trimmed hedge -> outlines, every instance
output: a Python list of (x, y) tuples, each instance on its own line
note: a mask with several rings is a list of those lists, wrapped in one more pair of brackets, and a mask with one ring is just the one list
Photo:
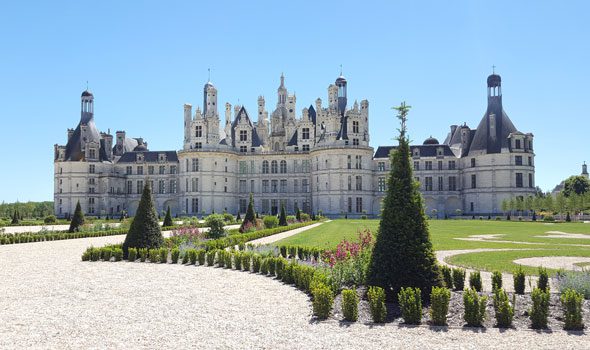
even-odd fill
[(564, 315), (565, 321), (564, 330), (582, 330), (584, 326), (582, 314), (582, 309), (583, 295), (580, 293), (572, 289), (566, 289), (562, 294), (560, 298), (562, 304), (564, 308)]
[(117, 235), (122, 235), (127, 233), (127, 229), (108, 229), (110, 230), (96, 231), (81, 231), (69, 233), (66, 231), (51, 231), (40, 233), (26, 233), (4, 234), (0, 234), (0, 245), (39, 242), (71, 239), (86, 238), (99, 237)]
[(539, 288), (534, 288), (531, 294), (532, 302), (532, 306), (529, 311), (529, 315), (531, 319), (531, 325), (533, 329), (542, 329), (547, 328), (547, 321), (549, 309), (550, 294), (548, 290)]
[(511, 327), (514, 315), (514, 306), (509, 302), (507, 293), (501, 288), (495, 290), (493, 297), (493, 301), (496, 319), (498, 327), (503, 328), (507, 328)]
[(333, 304), (334, 300), (334, 296), (332, 290), (324, 284), (317, 285), (312, 291), (313, 299), (312, 305), (313, 307), (313, 313), (318, 319), (323, 320), (328, 318), (332, 309)]
[(479, 271), (475, 271), (470, 273), (469, 279), (469, 283), (470, 287), (471, 288), (475, 289), (478, 293), (482, 291), (482, 282), (481, 275)]
[(454, 290), (459, 291), (463, 290), (464, 289), (464, 285), (466, 273), (465, 269), (459, 268), (453, 268), (452, 271), (452, 276), (453, 280)]
[(464, 319), (467, 323), (468, 326), (475, 327), (481, 327), (485, 318), (485, 312), (487, 297), (481, 296), (473, 289), (469, 289), (464, 291), (463, 297), (464, 305)]
[(513, 272), (514, 289), (516, 294), (523, 295), (525, 291), (525, 282), (526, 276), (524, 271), (520, 265), (519, 268)]
[(402, 287), (398, 295), (398, 300), (400, 307), (403, 319), (406, 324), (419, 325), (421, 322), (422, 314), (421, 291), (419, 288), (415, 288), (409, 287), (406, 288)]
[(440, 326), (445, 326), (447, 322), (446, 323), (449, 306), (450, 298), (451, 294), (449, 289), (442, 287), (432, 287), (430, 298), (431, 306), (430, 310), (430, 314), (432, 321), (433, 325)]
[(367, 293), (367, 297), (369, 302), (370, 308), (370, 312), (374, 323), (384, 323), (387, 313), (387, 309), (385, 303), (385, 292), (383, 288), (375, 286), (370, 286)]
[(359, 299), (356, 290), (352, 289), (344, 289), (342, 292), (342, 312), (346, 321), (352, 322), (356, 322), (358, 319), (358, 307)]

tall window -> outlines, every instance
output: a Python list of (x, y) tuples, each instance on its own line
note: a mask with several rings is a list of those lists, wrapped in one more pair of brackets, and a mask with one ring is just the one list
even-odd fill
[(299, 191), (299, 181), (296, 179), (294, 179), (293, 182), (294, 193), (298, 193)]
[(385, 162), (378, 162), (378, 171), (385, 171)]
[[(154, 173), (154, 166), (148, 166), (148, 173), (149, 175), (153, 175)], [(152, 192), (153, 190), (153, 185), (152, 187)]]
[(442, 161), (438, 161), (438, 170), (443, 170), (443, 163)]
[(351, 191), (352, 189), (352, 177), (350, 174), (348, 177), (348, 190)]
[(198, 198), (192, 198), (192, 202), (191, 209), (192, 213), (198, 213), (199, 207), (199, 205)]
[(362, 197), (357, 197), (356, 200), (356, 211), (357, 213), (361, 213), (363, 210), (363, 208)]
[(195, 136), (198, 137), (202, 137), (202, 127), (201, 125), (197, 125), (196, 128)]
[(177, 193), (177, 189), (176, 180), (170, 180), (169, 183), (169, 193)]
[(247, 130), (240, 130), (240, 141), (247, 141)]
[(451, 170), (455, 170), (456, 168), (456, 162), (454, 161), (449, 161), (448, 164), (448, 169)]
[(165, 174), (166, 167), (164, 165), (160, 165), (162, 166), (159, 166), (159, 174)]
[(520, 166), (522, 165), (522, 156), (515, 156), (515, 165)]
[(362, 189), (362, 176), (356, 176), (356, 189), (357, 191), (361, 191)]
[(143, 175), (143, 166), (138, 166), (137, 169), (137, 174), (139, 175)]
[(528, 165), (530, 166), (534, 165), (532, 163), (532, 157), (529, 156), (528, 159)]
[(348, 155), (347, 158), (347, 168), (349, 169), (353, 168), (351, 166), (351, 155)]
[(420, 170), (420, 166), (418, 165), (420, 165), (419, 161), (414, 161), (413, 168), (416, 171)]
[(425, 170), (432, 170), (432, 161), (426, 161), (425, 164)]
[(310, 129), (308, 128), (302, 128), (302, 139), (304, 140), (308, 140), (310, 137)]
[(245, 213), (247, 210), (247, 203), (248, 203), (247, 199), (243, 198), (242, 197), (239, 201), (239, 210), (241, 213)]
[(163, 180), (159, 180), (158, 187), (158, 193), (160, 194), (164, 194), (165, 192), (165, 181)]
[(89, 152), (89, 158), (91, 159), (95, 159), (96, 157), (96, 150), (94, 149), (90, 149)]
[(287, 173), (287, 164), (286, 160), (281, 160), (280, 163), (280, 173)]
[(170, 168), (170, 174), (176, 174), (176, 165), (171, 165)]
[(239, 191), (240, 193), (244, 193), (247, 192), (247, 181), (245, 180), (239, 180)]
[(443, 178), (444, 177), (440, 176), (438, 178), (438, 191), (443, 191)]
[(359, 122), (357, 121), (353, 121), (353, 133), (359, 133)]
[(137, 187), (136, 192), (137, 194), (141, 194), (143, 190), (144, 185), (143, 184), (143, 180), (138, 180), (137, 183)]
[(302, 179), (302, 192), (306, 193), (309, 192), (309, 183), (308, 179)]
[(262, 173), (264, 174), (268, 174), (269, 172), (269, 162), (266, 160), (265, 159), (262, 163)]
[(282, 193), (286, 193), (287, 191), (287, 181), (286, 179), (282, 179), (281, 181), (280, 179), (280, 192)]
[(302, 163), (302, 172), (305, 173), (309, 173), (310, 171), (310, 161), (308, 160), (303, 160)]
[(457, 190), (456, 181), (456, 177), (454, 176), (450, 176), (448, 179), (448, 185), (449, 183), (448, 190), (451, 191), (455, 191)]
[(278, 162), (276, 160), (272, 160), (274, 161), (271, 161), (271, 173), (276, 174), (274, 173), (278, 173)]
[(126, 169), (126, 173), (127, 175), (131, 175), (132, 173), (132, 168), (131, 166), (127, 166)]
[(356, 156), (355, 157), (355, 161), (356, 169), (362, 169), (362, 156), (358, 155)]
[(516, 149), (520, 149), (521, 147), (521, 140), (515, 140), (515, 147)]
[(264, 193), (268, 193), (269, 191), (269, 180), (262, 180), (262, 192)]
[(523, 187), (523, 174), (521, 173), (516, 173), (516, 187)]
[(433, 187), (433, 178), (431, 177), (425, 177), (425, 188), (424, 186), (425, 191), (432, 191)]
[(475, 167), (476, 166), (476, 162), (475, 158), (471, 158), (471, 167)]
[(198, 192), (198, 186), (199, 180), (198, 178), (194, 178), (191, 180), (191, 184), (192, 188), (191, 187), (192, 192)]
[(271, 192), (273, 193), (277, 193), (278, 191), (278, 180), (271, 180)]
[(348, 204), (347, 209), (349, 210), (347, 210), (350, 214), (352, 211), (352, 197), (348, 197), (348, 201), (347, 199)]
[(533, 188), (534, 186), (533, 175), (534, 174), (530, 173), (528, 175), (528, 180), (529, 188)]
[(248, 166), (247, 161), (240, 161), (239, 164), (239, 173), (242, 174), (246, 174), (248, 171)]
[(250, 180), (250, 192), (254, 193), (255, 191), (255, 180)]
[(127, 182), (127, 194), (131, 194), (132, 192), (132, 182), (133, 181), (129, 180)]
[(471, 188), (476, 188), (476, 176), (477, 175), (473, 174), (471, 176)]
[(384, 192), (385, 190), (385, 178), (383, 177), (379, 177), (378, 180), (378, 191), (380, 192)]

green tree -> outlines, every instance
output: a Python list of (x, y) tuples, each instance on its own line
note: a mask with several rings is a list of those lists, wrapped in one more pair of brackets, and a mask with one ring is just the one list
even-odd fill
[(173, 226), (173, 223), (171, 214), (171, 210), (169, 206), (168, 205), (167, 210), (163, 223), (163, 227), (168, 227)]
[(70, 226), (68, 232), (78, 232), (83, 224), (84, 224), (84, 215), (82, 211), (80, 203), (78, 201), (75, 209), (73, 217), (70, 223)]
[(297, 221), (301, 221), (301, 212), (297, 204), (297, 201), (295, 204), (295, 213), (296, 219)]
[(433, 286), (442, 286), (442, 280), (432, 246), (425, 216), (423, 200), (418, 188), (418, 184), (414, 179), (410, 162), (409, 140), (406, 135), (406, 125), (407, 115), (410, 107), (403, 103), (396, 108), (401, 123), (398, 140), (399, 145), (395, 151), (390, 154), (391, 164), (386, 195), (383, 200), (381, 218), (368, 272), (368, 285), (379, 286), (385, 289), (389, 300), (394, 300), (402, 287), (412, 287), (421, 288), (423, 297), (428, 297)]
[(286, 211), (285, 213), (284, 203), (281, 203), (281, 209), (279, 219), (279, 226), (286, 226), (288, 225), (286, 217)]
[(163, 245), (164, 241), (159, 224), (156, 210), (153, 203), (151, 190), (149, 181), (146, 181), (138, 208), (135, 216), (132, 222), (123, 244), (124, 257), (127, 258), (128, 250), (130, 248), (143, 248), (152, 249), (159, 248)]
[(550, 194), (546, 196), (544, 202), (544, 208), (549, 212), (553, 213), (555, 210), (555, 204), (554, 197)]
[(505, 216), (506, 214), (506, 213), (509, 209), (509, 201), (507, 199), (503, 199), (501, 203), (501, 209), (504, 214)]
[(15, 208), (11, 223), (13, 225), (17, 225), (19, 222), (20, 221), (18, 212)]
[(516, 208), (516, 203), (515, 199), (511, 197), (508, 203), (508, 207), (511, 215), (513, 215), (513, 212)]
[(557, 194), (555, 201), (555, 207), (556, 211), (560, 214), (560, 218), (563, 219), (563, 213), (565, 213), (567, 209), (567, 199), (563, 191)]
[(527, 196), (525, 199), (525, 204), (524, 202), (525, 210), (529, 212), (529, 215), (532, 210), (533, 212), (533, 197), (531, 196)]
[(577, 176), (572, 176), (565, 180), (563, 192), (566, 197), (568, 197), (574, 193), (579, 195), (584, 194), (590, 190), (590, 180), (583, 176), (579, 175)]
[(515, 203), (516, 209), (519, 213), (519, 215), (522, 215), (523, 210), (525, 209), (525, 205), (524, 200), (522, 197), (517, 197)]
[(256, 220), (254, 211), (253, 206), (254, 206), (253, 199), (253, 195), (254, 194), (250, 193), (249, 203), (247, 209), (246, 214), (242, 223), (239, 230), (240, 232), (244, 232), (245, 229), (248, 224), (255, 226), (255, 220)]

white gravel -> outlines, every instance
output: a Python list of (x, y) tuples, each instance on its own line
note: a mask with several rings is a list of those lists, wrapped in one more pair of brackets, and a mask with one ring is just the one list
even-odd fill
[(539, 267), (541, 266), (546, 268), (559, 269), (571, 270), (580, 271), (585, 268), (574, 264), (586, 263), (590, 263), (590, 258), (588, 257), (557, 256), (551, 256), (549, 257), (537, 257), (525, 258), (514, 260), (515, 264), (526, 265), (528, 266)]
[[(269, 244), (300, 233), (305, 231), (316, 227), (322, 224), (322, 222), (302, 227), (288, 231), (283, 232), (270, 236), (265, 237), (250, 241), (249, 243), (255, 245), (262, 245)], [(325, 221), (328, 222), (330, 221)]]
[(295, 289), (263, 276), (218, 268), (121, 262), (80, 262), (80, 255), (87, 246), (121, 242), (124, 236), (104, 237), (0, 246), (0, 348), (14, 349), (35, 348), (68, 349), (106, 348), (135, 349), (139, 348), (290, 349), (447, 349), (516, 348), (525, 345), (530, 348), (573, 349), (590, 348), (590, 337), (570, 334), (560, 331), (541, 333), (529, 331), (512, 331), (457, 329), (432, 330), (425, 326), (413, 328), (384, 325), (345, 324), (334, 321), (315, 323), (312, 319), (309, 297)]

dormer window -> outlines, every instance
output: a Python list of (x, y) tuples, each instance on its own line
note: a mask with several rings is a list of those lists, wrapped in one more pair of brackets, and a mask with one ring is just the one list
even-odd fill
[(517, 140), (519, 139), (515, 140), (515, 149), (521, 149), (521, 140)]
[(166, 161), (166, 155), (164, 154), (159, 154), (158, 158), (160, 162), (162, 162)]
[(202, 127), (201, 125), (198, 125), (196, 126), (195, 137), (202, 137)]
[(89, 158), (92, 159), (96, 159), (96, 150), (94, 149), (89, 149)]
[(247, 141), (247, 130), (240, 130), (240, 141), (243, 142)]
[(143, 159), (143, 154), (139, 153), (141, 154), (137, 154), (136, 158), (137, 162), (142, 162), (144, 158)]

